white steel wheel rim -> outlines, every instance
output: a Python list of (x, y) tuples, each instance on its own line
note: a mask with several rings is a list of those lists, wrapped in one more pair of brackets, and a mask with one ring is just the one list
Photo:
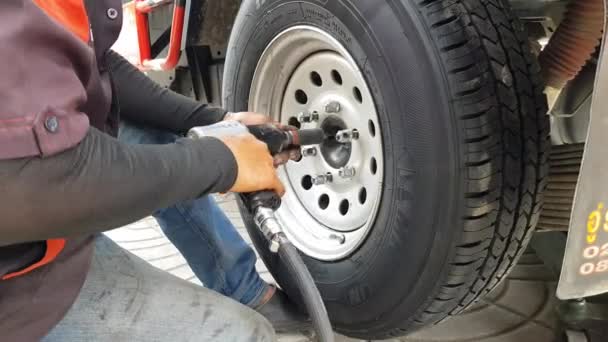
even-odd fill
[[(384, 165), (381, 133), (376, 107), (364, 77), (351, 55), (335, 38), (320, 29), (310, 26), (295, 26), (280, 33), (273, 39), (260, 58), (254, 76), (249, 98), (249, 111), (268, 113), (276, 120), (286, 124), (293, 124), (299, 113), (318, 113), (318, 121), (301, 123), (302, 128), (326, 127), (358, 130), (359, 138), (352, 141), (350, 154), (345, 153), (346, 147), (327, 144), (317, 148), (317, 155), (304, 157), (298, 162), (290, 162), (279, 170), (279, 174), (287, 189), (281, 207), (276, 214), (291, 242), (306, 255), (321, 260), (330, 261), (347, 257), (364, 241), (375, 220), (382, 191)], [(313, 177), (328, 174), (332, 174), (332, 182), (320, 185), (310, 184)], [(339, 174), (342, 167), (355, 170), (354, 176), (349, 177)], [(337, 159), (326, 157), (322, 152), (343, 157)], [(326, 106), (340, 104), (340, 111)]]

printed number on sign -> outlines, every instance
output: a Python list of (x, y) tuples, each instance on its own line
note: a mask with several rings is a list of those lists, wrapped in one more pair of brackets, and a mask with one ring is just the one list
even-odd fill
[(608, 243), (605, 244), (601, 246), (601, 248), (597, 246), (591, 246), (587, 247), (583, 250), (583, 254), (584, 258), (588, 259), (592, 259), (598, 257), (598, 256), (603, 257), (608, 257)]
[(608, 259), (597, 262), (597, 264), (591, 263), (584, 263), (580, 268), (580, 273), (583, 275), (589, 275), (595, 273), (599, 273), (606, 272), (608, 269)]

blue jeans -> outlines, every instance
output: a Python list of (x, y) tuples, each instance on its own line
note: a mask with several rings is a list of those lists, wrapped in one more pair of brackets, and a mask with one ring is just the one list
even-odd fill
[[(236, 229), (211, 197), (207, 196), (195, 200), (185, 202), (157, 211), (154, 216), (167, 237), (176, 247), (184, 257), (195, 274), (205, 286), (250, 307), (254, 307), (259, 304), (269, 286), (260, 277), (255, 268), (256, 256), (253, 251), (241, 237)], [(123, 121), (120, 126), (119, 140), (132, 144), (167, 144), (175, 141), (178, 137), (172, 133), (147, 127), (140, 127)], [(192, 172), (204, 172), (203, 168)]]

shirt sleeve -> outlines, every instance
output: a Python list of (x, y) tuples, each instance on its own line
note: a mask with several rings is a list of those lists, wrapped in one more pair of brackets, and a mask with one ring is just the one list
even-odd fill
[(224, 109), (211, 107), (158, 85), (116, 52), (109, 51), (106, 59), (113, 78), (115, 91), (114, 95), (118, 100), (122, 118), (130, 121), (136, 124), (140, 124), (171, 131), (177, 134), (183, 134), (193, 127), (208, 125), (221, 121), (227, 113)]
[[(99, 84), (99, 76), (92, 73), (94, 53), (91, 48), (48, 16), (31, 0), (1, 0), (0, 5), (0, 76), (0, 159), (6, 159), (36, 156), (49, 156), (76, 146), (87, 133), (90, 123), (89, 118), (82, 110), (87, 101), (87, 87)], [(103, 110), (102, 105), (98, 105), (99, 110)]]
[(26, 158), (0, 161), (0, 216), (2, 220), (0, 231), (0, 246), (54, 238), (65, 238), (105, 231), (125, 225), (147, 216), (159, 209), (206, 194), (226, 191), (233, 185), (238, 171), (236, 160), (227, 146), (216, 138), (205, 138), (198, 140), (180, 139), (175, 144), (159, 145), (128, 145), (91, 127), (89, 132), (77, 147), (48, 158)]

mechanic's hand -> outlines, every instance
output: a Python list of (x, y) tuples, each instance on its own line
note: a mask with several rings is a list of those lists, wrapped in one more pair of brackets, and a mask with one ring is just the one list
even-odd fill
[(228, 147), (233, 154), (237, 162), (238, 168), (237, 178), (234, 185), (229, 191), (240, 193), (246, 193), (267, 190), (274, 190), (279, 196), (283, 196), (285, 192), (285, 187), (279, 179), (275, 170), (273, 158), (270, 154), (266, 145), (251, 134), (245, 134), (237, 136), (229, 136), (220, 138)]
[[(235, 113), (229, 112), (225, 116), (223, 121), (237, 121), (245, 125), (257, 125), (271, 123), (282, 129), (295, 129), (297, 128), (283, 125), (278, 122), (274, 121), (268, 116), (264, 114), (252, 112), (239, 112)], [(292, 149), (294, 150), (284, 151), (274, 156), (274, 166), (277, 167), (285, 164), (290, 160), (301, 160), (300, 149)]]
[(278, 154), (273, 157), (274, 161), (274, 166), (277, 167), (285, 164), (289, 161), (292, 160), (297, 161), (301, 160), (302, 156), (301, 155), (301, 149), (299, 148), (293, 148), (282, 152)]
[(235, 113), (229, 112), (224, 116), (224, 121), (237, 121), (245, 125), (257, 125), (269, 123), (273, 123), (270, 117), (264, 114), (252, 112), (241, 112)]

